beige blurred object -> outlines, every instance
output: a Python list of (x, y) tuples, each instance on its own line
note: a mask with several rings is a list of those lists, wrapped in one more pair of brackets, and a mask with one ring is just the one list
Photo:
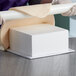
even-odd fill
[(4, 51), (4, 48), (1, 43), (1, 28), (0, 30), (0, 50)]
[(2, 25), (2, 17), (0, 15), (0, 25)]
[(28, 6), (18, 7), (10, 9), (10, 10), (14, 10), (25, 14), (25, 15), (29, 15), (30, 17), (29, 18), (17, 19), (13, 20), (9, 20), (4, 23), (1, 28), (1, 42), (5, 49), (6, 49), (10, 48), (10, 44), (9, 43), (10, 39), (9, 38), (9, 34), (10, 28), (19, 27), (28, 25), (41, 24), (46, 24), (55, 25), (54, 15), (53, 17), (53, 15), (49, 15), (51, 3), (47, 4), (43, 4), (37, 5)]
[(63, 4), (68, 3), (72, 3), (72, 1), (70, 0), (53, 0), (52, 3), (53, 4)]
[(64, 16), (72, 16), (76, 15), (76, 5), (74, 6), (70, 9), (70, 10), (65, 13), (61, 14)]
[[(3, 46), (1, 44), (1, 28), (0, 30), (0, 50), (4, 50)], [(0, 24), (1, 26), (4, 22), (3, 18), (0, 16)]]
[(49, 15), (50, 10), (50, 6), (53, 4), (49, 3), (48, 4), (44, 4), (34, 5), (29, 6), (19, 7), (12, 8), (9, 10), (13, 10), (18, 11), (22, 13), (31, 15), (32, 16), (42, 18), (47, 16), (48, 15)]
[(5, 21), (3, 18), (3, 16), (2, 18), (0, 14), (0, 25), (3, 25)]
[[(72, 16), (76, 15), (76, 5), (74, 5), (70, 10), (62, 14), (64, 16)], [(61, 4), (72, 3), (72, 1), (70, 0), (53, 0), (52, 4)]]

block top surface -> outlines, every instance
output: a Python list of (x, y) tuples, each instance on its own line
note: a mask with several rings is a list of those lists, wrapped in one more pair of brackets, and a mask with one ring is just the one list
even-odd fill
[(42, 34), (51, 33), (63, 31), (67, 31), (66, 30), (55, 26), (53, 26), (49, 24), (39, 24), (35, 25), (31, 25), (19, 27), (13, 28), (11, 30), (24, 33), (31, 35), (35, 35)]

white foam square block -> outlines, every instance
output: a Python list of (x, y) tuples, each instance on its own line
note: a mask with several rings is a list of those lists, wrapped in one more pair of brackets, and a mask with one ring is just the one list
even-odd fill
[(9, 34), (10, 42), (10, 47), (9, 51), (16, 54), (20, 55), (24, 57), (31, 58), (29, 59), (43, 57), (48, 56), (61, 54), (69, 52), (68, 45), (69, 44), (68, 41), (68, 31), (64, 29), (54, 26), (52, 26), (49, 24), (41, 24), (37, 25), (32, 25), (20, 27), (18, 27), (10, 29), (10, 36)]

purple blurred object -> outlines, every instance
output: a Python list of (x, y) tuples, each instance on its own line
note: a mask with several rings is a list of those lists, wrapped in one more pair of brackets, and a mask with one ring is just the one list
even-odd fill
[(29, 0), (0, 0), (0, 11), (4, 11), (7, 10), (12, 7), (23, 6), (25, 6)]

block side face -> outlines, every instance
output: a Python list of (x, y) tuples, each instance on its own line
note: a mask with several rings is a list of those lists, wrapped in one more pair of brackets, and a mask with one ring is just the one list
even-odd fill
[(32, 47), (31, 51), (32, 49), (31, 55), (33, 58), (33, 34), (31, 37), (31, 46), (32, 44), (31, 49)]
[(18, 55), (20, 52), (20, 55), (31, 56), (32, 56), (32, 48), (31, 41), (32, 43), (31, 39), (31, 35), (25, 34), (11, 29), (10, 32), (10, 37), (9, 35), (10, 39), (10, 49), (14, 51), (15, 52), (16, 50), (16, 54), (18, 51)]
[(50, 54), (55, 52), (58, 51), (58, 52), (62, 51), (63, 52), (67, 52), (68, 50), (68, 31), (66, 30), (64, 31), (62, 31), (51, 33), (40, 35), (34, 35), (32, 39), (32, 53), (33, 51), (32, 55), (35, 57), (36, 56), (43, 56), (50, 55)]

